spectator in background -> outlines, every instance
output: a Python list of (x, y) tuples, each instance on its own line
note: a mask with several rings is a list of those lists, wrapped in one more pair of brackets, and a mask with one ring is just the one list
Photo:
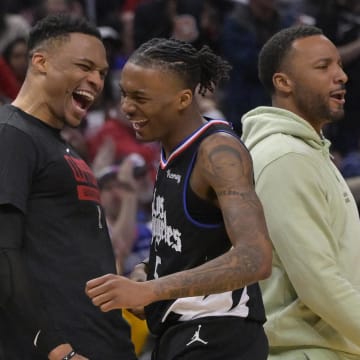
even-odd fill
[[(152, 234), (151, 231), (151, 204), (153, 189), (153, 178), (145, 161), (139, 154), (133, 153), (124, 158), (121, 163), (108, 166), (102, 169), (96, 174), (100, 191), (100, 200), (103, 207), (111, 238), (116, 259), (118, 273), (127, 276), (131, 273), (136, 265), (148, 258)], [(144, 351), (144, 347), (150, 340), (148, 330), (145, 322), (137, 318), (129, 312), (124, 311), (123, 316), (129, 323), (131, 327), (131, 337), (134, 344), (137, 355), (141, 355)]]
[(6, 102), (13, 100), (17, 95), (21, 85), (18, 80), (7, 60), (3, 57), (3, 53), (6, 47), (16, 39), (20, 37), (27, 38), (30, 28), (30, 26), (24, 18), (20, 15), (7, 13), (8, 7), (8, 0), (1, 0), (0, 3), (0, 96), (3, 96)]
[(23, 38), (16, 38), (8, 44), (5, 48), (3, 52), (3, 57), (9, 66), (18, 82), (19, 86), (21, 86), (25, 78), (26, 73), (28, 66), (28, 56), (27, 39)]
[(154, 37), (170, 37), (173, 30), (173, 21), (172, 19), (175, 14), (176, 10), (175, 0), (156, 0), (152, 1), (145, 1), (144, 3), (140, 3), (135, 10), (133, 27), (134, 35), (134, 47), (135, 49), (148, 40)]
[(0, 3), (0, 53), (1, 55), (7, 45), (15, 39), (20, 37), (27, 38), (30, 30), (30, 25), (21, 15), (15, 14), (7, 13), (8, 7), (8, 0), (1, 0)]
[(221, 1), (215, 0), (204, 0), (202, 9), (200, 14), (199, 25), (199, 39), (198, 43), (208, 45), (215, 53), (220, 54), (221, 52), (221, 34), (224, 20), (226, 15), (232, 10), (234, 5), (231, 0), (225, 0)]
[(153, 179), (149, 171), (149, 168), (144, 159), (138, 154), (132, 153), (127, 156), (118, 164), (107, 166), (96, 173), (100, 190), (100, 200), (104, 209), (105, 215), (117, 262), (117, 268), (119, 274), (129, 275), (135, 266), (149, 256), (149, 250), (151, 239), (151, 227), (149, 223), (151, 219), (150, 206), (152, 198), (153, 186)]
[(85, 6), (86, 8), (85, 0), (39, 0), (39, 5), (37, 6), (34, 21), (35, 22), (41, 19), (46, 16), (50, 15), (59, 14), (66, 14), (70, 15), (74, 17), (82, 18), (86, 18), (86, 11)]
[(115, 14), (117, 15), (121, 12), (123, 7), (128, 0), (108, 0), (104, 1), (94, 1), (96, 16), (96, 23), (100, 26), (102, 26), (108, 22), (109, 17), (111, 17)]
[(286, 16), (278, 12), (277, 7), (276, 0), (248, 0), (247, 4), (238, 3), (231, 13), (230, 11), (225, 18), (221, 40), (221, 52), (224, 57), (232, 65), (232, 69), (229, 80), (225, 85), (223, 89), (223, 96), (221, 106), (228, 121), (232, 123), (236, 131), (241, 135), (241, 116), (246, 112), (256, 106), (270, 104), (270, 97), (264, 90), (258, 78), (257, 69), (257, 60), (259, 52), (263, 44), (276, 32), (281, 29), (291, 25), (296, 21), (293, 16)]
[(272, 98), (272, 107), (259, 106), (243, 116), (243, 139), (251, 153), (254, 165), (256, 191), (262, 203), (274, 250), (272, 276), (261, 283), (267, 317), (265, 328), (270, 344), (270, 360), (314, 359), (319, 360), (347, 360), (360, 358), (360, 276), (358, 261), (360, 254), (360, 220), (354, 199), (349, 188), (332, 161), (329, 150), (330, 144), (321, 131), (325, 124), (342, 121), (344, 114), (345, 88), (348, 78), (343, 69), (340, 55), (334, 44), (317, 27), (304, 26), (285, 29), (276, 34), (264, 45), (259, 57), (259, 77)]
[(9, 65), (1, 55), (0, 57), (0, 96), (2, 96), (6, 103), (7, 102), (11, 102), (9, 101), (14, 100), (17, 95), (19, 91), (21, 86), (17, 80), (14, 73), (13, 72)]
[(172, 37), (184, 41), (195, 43), (199, 38), (199, 22), (202, 5), (203, 0), (156, 0), (152, 1), (145, 1), (139, 4), (135, 11), (134, 22), (134, 47), (136, 48), (143, 43), (150, 39), (157, 37), (169, 38)]

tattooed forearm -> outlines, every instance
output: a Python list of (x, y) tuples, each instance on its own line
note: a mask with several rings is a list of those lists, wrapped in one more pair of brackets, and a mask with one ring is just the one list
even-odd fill
[(246, 200), (252, 200), (255, 198), (253, 193), (246, 192), (242, 192), (235, 190), (228, 189), (226, 190), (220, 191), (217, 193), (218, 197), (225, 196), (239, 196), (241, 199)]
[(211, 261), (196, 268), (167, 276), (157, 280), (156, 294), (159, 296), (166, 294), (166, 298), (174, 298), (204, 295), (232, 290), (243, 287), (258, 280), (263, 263), (262, 249), (257, 246), (238, 246), (225, 254)]

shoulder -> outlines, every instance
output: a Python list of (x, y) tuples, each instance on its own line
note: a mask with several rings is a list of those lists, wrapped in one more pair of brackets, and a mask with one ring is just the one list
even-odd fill
[(204, 139), (200, 144), (199, 149), (199, 153), (205, 153), (209, 155), (218, 152), (222, 152), (227, 150), (232, 152), (234, 151), (242, 153), (246, 156), (250, 156), (249, 152), (244, 144), (236, 134), (231, 131), (227, 132), (228, 131), (220, 131), (211, 134)]
[(16, 108), (9, 105), (5, 105), (0, 108), (0, 125), (4, 128), (13, 129), (14, 132), (20, 132), (26, 134), (30, 134), (32, 126), (32, 124), (30, 121), (26, 121), (25, 117), (19, 112)]
[(286, 134), (277, 133), (267, 137), (260, 142), (253, 148), (250, 151), (254, 164), (255, 172), (258, 173), (268, 166), (276, 164), (279, 159), (289, 158), (290, 162), (294, 159), (298, 159), (303, 158), (307, 159), (311, 164), (315, 160), (316, 150), (300, 139)]
[(240, 182), (241, 178), (252, 179), (253, 177), (253, 169), (252, 160), (249, 152), (245, 146), (238, 137), (228, 133), (219, 132), (221, 133), (215, 133), (206, 138), (200, 145), (198, 153), (198, 157), (196, 163), (197, 171), (210, 182), (215, 179), (214, 176), (218, 179), (222, 179), (226, 182), (230, 181), (231, 183), (235, 179)]
[(2, 156), (15, 156), (15, 154), (23, 154), (29, 157), (37, 151), (39, 144), (34, 138), (34, 134), (36, 130), (33, 124), (22, 116), (21, 113), (17, 112), (15, 108), (6, 106), (6, 105), (0, 108), (0, 152), (5, 151), (7, 155), (1, 154)]

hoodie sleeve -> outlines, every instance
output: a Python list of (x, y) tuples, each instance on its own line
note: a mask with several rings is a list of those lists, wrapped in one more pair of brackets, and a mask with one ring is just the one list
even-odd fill
[[(292, 153), (282, 157), (267, 165), (259, 175), (257, 180), (256, 189), (264, 208), (266, 219), (274, 249), (287, 276), (301, 302), (338, 332), (356, 344), (360, 346), (360, 311), (353, 311), (360, 308), (360, 292), (348, 279), (339, 262), (340, 240), (334, 233), (332, 227), (331, 215), (335, 211), (331, 207), (323, 177), (319, 173), (319, 167), (311, 157)], [(280, 296), (281, 291), (277, 291), (276, 296)]]

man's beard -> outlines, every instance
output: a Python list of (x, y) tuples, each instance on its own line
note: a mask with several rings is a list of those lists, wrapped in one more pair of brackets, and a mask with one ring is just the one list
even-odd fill
[[(306, 120), (316, 123), (322, 124), (329, 123), (337, 122), (341, 120), (344, 116), (344, 109), (341, 107), (336, 111), (331, 110), (329, 103), (323, 96), (319, 94), (314, 96), (308, 94), (304, 96), (302, 95), (297, 97), (297, 103), (298, 107), (306, 116)], [(302, 94), (306, 93), (304, 90)]]

